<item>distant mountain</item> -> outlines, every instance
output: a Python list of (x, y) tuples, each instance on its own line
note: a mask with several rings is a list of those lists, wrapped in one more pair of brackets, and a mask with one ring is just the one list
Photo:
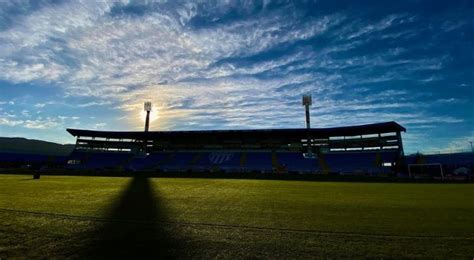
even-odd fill
[(51, 142), (22, 138), (12, 137), (14, 138), (4, 137), (0, 137), (0, 152), (23, 153), (37, 154), (50, 155), (68, 155), (72, 152), (74, 148), (74, 144), (66, 144), (64, 145)]

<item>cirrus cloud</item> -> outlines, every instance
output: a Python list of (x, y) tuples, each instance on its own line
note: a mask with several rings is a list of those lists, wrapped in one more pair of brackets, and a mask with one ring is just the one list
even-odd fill
[[(463, 34), (468, 30), (469, 12), (455, 5), (440, 13), (426, 13), (407, 3), (393, 11), (360, 5), (357, 12), (328, 7), (329, 3), (288, 3), (277, 1), (199, 2), (165, 1), (66, 1), (61, 3), (16, 1), (0, 5), (0, 21), (5, 21), (5, 26), (0, 27), (0, 79), (13, 85), (27, 83), (34, 87), (52, 85), (60, 89), (66, 98), (81, 99), (76, 104), (44, 100), (22, 110), (44, 109), (52, 119), (60, 115), (48, 110), (48, 104), (76, 109), (80, 121), (93, 115), (82, 115), (82, 109), (110, 106), (116, 110), (116, 119), (124, 118), (128, 127), (141, 125), (139, 115), (142, 100), (152, 100), (160, 117), (153, 123), (152, 127), (164, 129), (241, 128), (266, 127), (302, 127), (299, 99), (302, 93), (312, 93), (315, 97), (315, 118), (319, 127), (338, 125), (370, 123), (382, 120), (395, 120), (414, 129), (407, 137), (428, 134), (421, 129), (457, 124), (472, 125), (473, 115), (463, 113), (462, 109), (472, 105), (472, 96), (464, 102), (440, 102), (436, 100), (462, 100), (470, 92), (464, 88), (449, 93), (444, 88), (473, 84), (467, 72), (473, 68), (472, 60), (466, 59), (456, 50), (464, 48), (472, 58), (472, 40)], [(23, 126), (62, 127), (64, 122), (49, 123), (26, 117), (2, 123), (9, 126)], [(94, 127), (105, 126), (99, 117), (96, 122), (81, 122)], [(444, 43), (449, 39), (456, 39), (457, 45), (452, 47)], [(443, 109), (448, 104), (453, 110)], [(17, 7), (23, 11), (12, 12)]]

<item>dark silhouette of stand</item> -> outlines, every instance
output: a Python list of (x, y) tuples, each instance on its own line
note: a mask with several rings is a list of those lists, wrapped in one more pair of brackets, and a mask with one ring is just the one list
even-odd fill
[(149, 181), (146, 177), (134, 177), (133, 179), (123, 194), (113, 207), (107, 217), (110, 221), (104, 222), (102, 226), (91, 234), (87, 239), (92, 241), (83, 252), (79, 254), (89, 258), (112, 259), (122, 258), (135, 259), (177, 258), (179, 251), (177, 239), (170, 234), (165, 228), (163, 222), (167, 220), (162, 204), (156, 198)]

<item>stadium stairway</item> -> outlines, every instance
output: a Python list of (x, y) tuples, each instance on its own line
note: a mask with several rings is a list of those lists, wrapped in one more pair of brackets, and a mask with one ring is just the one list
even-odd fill
[(247, 161), (247, 152), (243, 152), (241, 155), (240, 160), (240, 168), (243, 169), (246, 167)]
[(322, 174), (326, 174), (327, 176), (331, 170), (327, 162), (326, 161), (324, 154), (320, 153), (318, 153), (317, 156), (321, 171)]
[(287, 173), (287, 170), (285, 165), (279, 163), (278, 156), (276, 152), (274, 151), (272, 151), (272, 164), (273, 172), (280, 174)]

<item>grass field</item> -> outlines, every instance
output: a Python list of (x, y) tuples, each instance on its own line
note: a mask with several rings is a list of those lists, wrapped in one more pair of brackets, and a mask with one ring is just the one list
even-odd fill
[(0, 258), (30, 257), (49, 258), (131, 257), (145, 254), (150, 257), (163, 256), (181, 258), (253, 257), (270, 258), (346, 257), (474, 257), (474, 184), (419, 184), (316, 182), (293, 181), (203, 179), (45, 176), (36, 181), (25, 175), (0, 175)]

